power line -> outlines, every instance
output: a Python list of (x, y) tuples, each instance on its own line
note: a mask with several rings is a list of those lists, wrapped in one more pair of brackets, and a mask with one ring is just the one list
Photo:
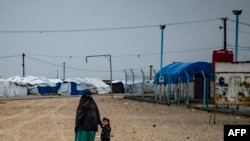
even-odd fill
[(190, 21), (183, 22), (177, 23), (179, 22), (175, 23), (172, 23), (166, 24), (167, 26), (174, 25), (189, 24), (196, 23), (206, 22), (211, 21), (219, 20), (222, 18), (213, 18), (211, 19), (198, 20)]
[[(76, 58), (85, 58), (85, 56), (73, 56), (75, 55), (66, 56), (60, 55), (62, 56), (52, 55), (36, 54), (26, 54), (26, 57), (33, 59), (37, 61), (38, 61), (49, 64), (50, 63), (36, 58), (30, 56), (39, 56), (46, 57), (63, 58), (67, 58), (71, 59)], [(198, 51), (202, 51), (206, 50), (217, 49), (221, 47), (210, 47), (208, 48), (197, 48), (184, 50), (172, 51), (164, 52), (164, 54), (181, 53), (191, 52)], [(158, 55), (161, 53), (137, 53), (139, 54), (135, 54), (119, 55), (112, 55), (112, 57), (131, 57), (133, 56), (138, 57), (145, 56)], [(15, 55), (3, 56), (1, 57), (0, 55), (0, 59), (2, 58), (6, 59), (4, 58), (16, 57), (20, 57), (21, 55), (22, 54), (19, 54)], [(239, 46), (239, 48), (246, 49), (250, 48), (250, 47), (244, 46)], [(62, 65), (55, 64), (51, 63), (51, 65), (53, 65), (57, 66), (62, 67)], [(234, 47), (234, 45), (228, 44), (226, 45), (229, 46)]]
[[(78, 29), (54, 30), (0, 30), (0, 33), (49, 33), (66, 32), (85, 32), (102, 31), (119, 30), (134, 29), (143, 28), (147, 28), (158, 27), (163, 24), (158, 24), (160, 25), (150, 25), (138, 26), (122, 27), (117, 27), (105, 28), (101, 28), (85, 29)], [(212, 21), (217, 20), (222, 18), (214, 18), (212, 19), (196, 20), (192, 21), (180, 22), (174, 23), (170, 23), (164, 25), (168, 26), (179, 25), (184, 24), (188, 24), (204, 22)]]
[[(237, 32), (248, 34), (250, 34), (250, 32), (240, 31)], [(226, 29), (230, 31), (235, 31), (235, 30), (228, 28)]]
[(8, 58), (19, 57), (22, 55), (20, 54), (18, 54), (16, 55), (3, 56), (0, 56), (0, 59), (4, 59)]
[(26, 55), (25, 57), (30, 58), (28, 59), (33, 59), (33, 60), (47, 64), (48, 64), (59, 67), (63, 67), (64, 66), (52, 63), (45, 61), (32, 57)]
[[(93, 72), (97, 72), (106, 73), (110, 71), (97, 70), (83, 69), (81, 69), (79, 68), (66, 66), (65, 68), (69, 68), (69, 69), (81, 71)], [(62, 66), (64, 65), (60, 65), (46, 61), (42, 60), (32, 57), (26, 55), (27, 58), (32, 59), (36, 61), (40, 62), (54, 66), (64, 67)], [(148, 66), (143, 66), (145, 67), (137, 68), (133, 68), (133, 70), (139, 70), (144, 69), (150, 67)], [(123, 72), (123, 70), (114, 70), (111, 72)]]
[(156, 27), (160, 25), (147, 25), (145, 26), (139, 26), (127, 27), (105, 28), (88, 29), (77, 29), (61, 30), (0, 30), (0, 33), (49, 33), (64, 32), (85, 32), (100, 31), (118, 30), (131, 29), (143, 28), (147, 28)]
[[(250, 26), (250, 24), (242, 22), (238, 22), (238, 23), (243, 25)], [(236, 22), (235, 20), (229, 19), (228, 18), (229, 21)]]
[[(200, 51), (214, 49), (219, 48), (221, 47), (211, 47), (209, 48), (198, 48), (192, 49), (182, 50), (176, 51), (164, 52), (164, 54), (178, 53), (189, 52)], [(76, 58), (85, 58), (85, 56), (73, 56), (75, 55), (67, 56), (61, 56), (51, 55), (35, 54), (27, 54), (25, 55), (34, 56), (41, 56), (46, 57), (61, 58), (67, 58), (71, 59)], [(139, 53), (137, 54), (118, 55), (112, 55), (112, 57), (130, 57), (134, 56), (140, 58), (138, 57), (145, 56), (158, 55), (161, 53)]]
[[(36, 61), (40, 62), (54, 66), (61, 67), (63, 67), (63, 65), (60, 65), (46, 61), (32, 57), (26, 55), (27, 58), (32, 59)], [(108, 72), (110, 71), (96, 70), (82, 69), (79, 68), (66, 66), (65, 68), (76, 70), (82, 71), (95, 72)], [(117, 71), (112, 71), (115, 72)]]
[[(64, 66), (60, 64), (60, 65), (46, 61), (32, 57), (29, 55), (34, 55), (36, 54), (31, 54), (27, 55), (26, 53), (26, 57), (30, 59), (32, 59), (39, 62), (45, 63), (50, 65), (59, 67), (63, 67)], [(214, 49), (214, 47), (212, 48), (205, 48), (205, 49), (203, 48), (187, 50), (177, 51), (168, 52), (164, 52), (164, 54), (175, 53), (180, 53), (194, 51), (207, 50)], [(96, 72), (108, 72), (110, 71), (97, 70), (81, 69), (79, 68), (66, 66), (66, 68), (67, 68), (80, 71)], [(142, 56), (146, 55), (144, 56), (149, 55), (157, 55), (161, 53), (150, 53), (148, 54), (139, 54), (140, 56), (143, 55)], [(40, 56), (52, 57), (56, 57), (54, 56), (44, 55), (40, 54)], [(120, 72), (124, 70), (118, 70), (114, 71), (114, 70), (111, 72)], [(139, 70), (143, 68), (141, 68), (134, 68), (134, 70)], [(70, 57), (68, 56), (59, 56), (62, 57)], [(74, 58), (74, 56), (69, 56), (72, 58)], [(137, 56), (139, 55), (137, 54), (133, 56)], [(125, 55), (127, 56), (131, 56), (133, 55)], [(116, 57), (120, 57), (118, 56), (116, 56)], [(79, 56), (82, 57), (84, 56)], [(78, 55), (77, 57), (79, 57)], [(145, 66), (144, 68), (146, 68)], [(121, 54), (120, 56), (121, 57)]]
[[(245, 46), (237, 46), (243, 49), (249, 49), (250, 47), (249, 45), (249, 47)], [(233, 45), (227, 44), (227, 46), (236, 47)]]
[(247, 54), (248, 54), (250, 50), (250, 46), (245, 53), (245, 55), (241, 54), (243, 55), (243, 60), (246, 58), (250, 59), (248, 56), (247, 58)]
[(58, 55), (60, 56), (56, 55), (52, 55), (38, 54), (28, 54), (26, 55), (34, 56), (38, 56), (47, 57), (60, 58), (70, 58), (68, 59), (77, 58), (84, 58), (85, 60), (85, 56), (80, 56), (66, 55)]

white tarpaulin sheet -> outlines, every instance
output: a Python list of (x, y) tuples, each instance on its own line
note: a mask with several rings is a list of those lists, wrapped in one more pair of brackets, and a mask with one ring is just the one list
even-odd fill
[(23, 96), (27, 95), (27, 92), (28, 90), (26, 86), (17, 85), (16, 83), (7, 81), (8, 80), (0, 80), (0, 96), (10, 97), (17, 96)]
[(72, 94), (71, 87), (72, 89), (72, 84), (70, 83), (75, 83), (77, 88), (75, 88), (79, 91), (90, 89), (91, 90), (96, 90), (97, 93), (100, 94), (110, 93), (111, 91), (111, 90), (110, 86), (103, 82), (101, 79), (97, 78), (84, 78), (76, 77), (74, 78), (69, 78), (65, 79), (58, 91), (58, 93), (64, 95), (68, 95)]
[(94, 85), (95, 88), (98, 94), (106, 94), (111, 92), (111, 87), (102, 81), (101, 79), (97, 78), (85, 78), (85, 80), (86, 80), (93, 85)]

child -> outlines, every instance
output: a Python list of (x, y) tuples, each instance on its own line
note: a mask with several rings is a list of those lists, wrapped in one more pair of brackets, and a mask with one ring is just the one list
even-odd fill
[(101, 137), (101, 141), (110, 141), (110, 132), (111, 134), (110, 120), (108, 118), (104, 117), (103, 120), (102, 130)]

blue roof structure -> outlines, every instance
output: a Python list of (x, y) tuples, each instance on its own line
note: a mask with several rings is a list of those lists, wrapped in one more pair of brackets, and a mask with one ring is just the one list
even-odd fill
[[(189, 81), (189, 82), (193, 81), (193, 78), (194, 74), (201, 74), (202, 72), (202, 71), (206, 74), (207, 74), (211, 75), (210, 80), (213, 79), (212, 72), (212, 63), (204, 62), (190, 62), (188, 63), (178, 63), (170, 64), (164, 67), (160, 71), (156, 73), (155, 80), (155, 84), (159, 84), (159, 78), (160, 76), (164, 77), (164, 84), (171, 83), (177, 83), (180, 81), (185, 82)], [(188, 75), (190, 77), (187, 77), (187, 73)], [(169, 79), (170, 78), (172, 79)], [(168, 82), (169, 81), (171, 82)]]

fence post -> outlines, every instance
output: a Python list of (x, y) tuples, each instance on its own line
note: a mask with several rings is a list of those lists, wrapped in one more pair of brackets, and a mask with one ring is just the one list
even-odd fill
[(156, 74), (155, 68), (154, 70), (153, 68), (154, 76), (155, 76), (154, 79), (154, 96), (155, 102), (157, 99), (157, 84), (156, 77), (157, 79)]
[(124, 92), (126, 97), (127, 93), (127, 74), (125, 69), (124, 68), (125, 78), (125, 88), (124, 86), (125, 90)]
[(178, 94), (177, 100), (177, 104), (180, 105), (180, 101), (181, 91), (181, 82), (180, 84), (181, 80), (181, 76), (178, 76), (178, 80), (177, 91), (177, 96)]
[(168, 86), (168, 90), (167, 99), (167, 104), (169, 104), (170, 106), (171, 102), (171, 96), (170, 98), (171, 94), (171, 85), (170, 80), (171, 82), (171, 78), (168, 74), (167, 76), (167, 80), (168, 84), (167, 82)]
[(143, 78), (142, 81), (142, 99), (144, 99), (144, 90), (145, 78), (143, 70), (141, 68), (142, 78)]
[(189, 76), (186, 70), (185, 69), (185, 73), (187, 77), (187, 83), (186, 81), (187, 85), (187, 92), (188, 90), (186, 100), (186, 105), (189, 105)]
[(204, 86), (203, 91), (203, 105), (204, 107), (208, 107), (207, 103), (207, 99), (206, 95), (207, 97), (206, 88), (206, 77), (203, 71), (201, 71), (204, 79), (203, 86), (204, 84), (203, 88)]
[(135, 90), (134, 77), (134, 73), (132, 69), (130, 69), (130, 70), (132, 74), (132, 94), (134, 97), (134, 90), (135, 92), (134, 88)]

